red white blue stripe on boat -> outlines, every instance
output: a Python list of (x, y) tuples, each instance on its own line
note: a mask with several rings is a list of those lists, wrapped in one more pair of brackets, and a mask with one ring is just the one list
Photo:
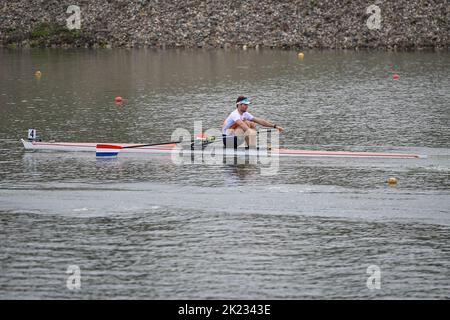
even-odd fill
[(117, 156), (119, 152), (122, 148), (122, 146), (109, 145), (103, 144), (97, 144), (96, 147), (96, 157), (103, 157), (101, 158), (108, 157), (117, 157)]

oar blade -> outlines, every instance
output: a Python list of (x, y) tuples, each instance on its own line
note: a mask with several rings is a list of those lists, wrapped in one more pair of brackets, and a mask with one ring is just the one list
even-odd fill
[(117, 157), (118, 154), (122, 148), (122, 146), (113, 145), (107, 144), (97, 144), (96, 147), (96, 157), (101, 158), (112, 158)]

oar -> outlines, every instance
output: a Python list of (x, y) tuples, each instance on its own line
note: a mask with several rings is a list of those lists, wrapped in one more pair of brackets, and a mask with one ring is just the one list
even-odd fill
[[(143, 144), (139, 144), (128, 146), (124, 146), (108, 144), (96, 144), (96, 157), (116, 157), (121, 149), (135, 148), (151, 146), (164, 145), (181, 143), (184, 141), (171, 141), (169, 142), (161, 143)], [(217, 141), (215, 136), (204, 137), (203, 133), (198, 140), (192, 139), (190, 143), (194, 143), (200, 140), (203, 143), (207, 144)], [(272, 131), (277, 129), (264, 128), (257, 131), (258, 134), (261, 131)]]
[(116, 157), (118, 154), (120, 150), (124, 149), (135, 148), (151, 146), (164, 145), (181, 143), (183, 141), (173, 141), (169, 142), (162, 143), (144, 144), (140, 144), (128, 146), (124, 146), (108, 144), (97, 144), (96, 147), (96, 156), (99, 157)]

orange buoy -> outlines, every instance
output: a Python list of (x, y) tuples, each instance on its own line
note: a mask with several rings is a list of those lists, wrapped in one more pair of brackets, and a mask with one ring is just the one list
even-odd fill
[(115, 98), (115, 102), (117, 103), (121, 103), (123, 101), (122, 97), (118, 96), (116, 97)]
[(399, 80), (399, 75), (398, 74), (394, 74), (393, 76), (393, 80)]
[(397, 183), (397, 179), (394, 177), (389, 177), (387, 181), (389, 185), (396, 185)]

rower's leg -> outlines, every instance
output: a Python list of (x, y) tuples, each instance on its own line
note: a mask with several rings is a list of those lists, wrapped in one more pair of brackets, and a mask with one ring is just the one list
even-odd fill
[(248, 129), (245, 133), (245, 135), (246, 145), (251, 148), (256, 148), (257, 140), (257, 134), (256, 130), (252, 129)]
[(247, 130), (244, 134), (246, 143), (246, 146), (252, 148), (256, 148), (257, 142), (257, 138), (256, 123), (252, 121), (246, 120), (244, 120), (244, 123), (251, 129)]
[(239, 127), (240, 128), (238, 128), (234, 130), (234, 134), (237, 138), (237, 139), (241, 141), (240, 143), (237, 143), (240, 141), (237, 141), (236, 145), (237, 144), (238, 146), (241, 142), (242, 143), (243, 137), (245, 140), (245, 133), (243, 129)]
[(234, 129), (233, 134), (237, 137), (235, 141), (235, 148), (240, 145), (245, 141), (245, 145), (248, 146), (253, 147), (251, 148), (256, 147), (256, 130), (250, 129), (249, 128), (246, 132), (241, 128), (236, 128), (238, 129)]

